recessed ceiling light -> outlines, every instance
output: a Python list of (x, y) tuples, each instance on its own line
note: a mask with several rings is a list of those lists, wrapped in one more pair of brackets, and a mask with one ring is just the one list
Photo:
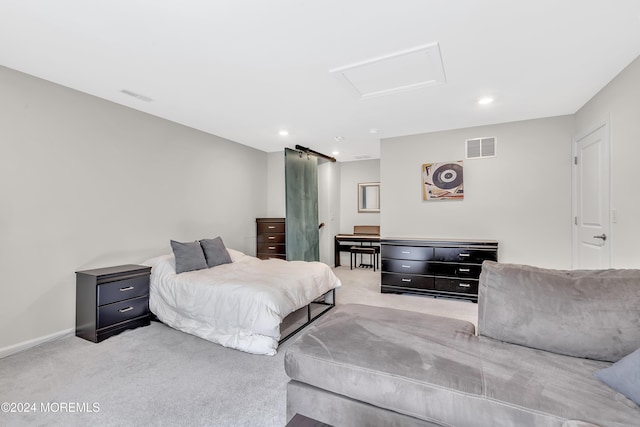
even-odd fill
[(482, 105), (486, 105), (491, 103), (495, 100), (491, 97), (483, 97), (478, 100), (478, 104)]
[(372, 134), (376, 134), (380, 131), (379, 130), (375, 128), (371, 128), (369, 132)]
[(280, 136), (286, 136), (290, 133), (288, 131), (284, 130), (280, 130), (279, 133)]
[(335, 136), (334, 139), (335, 141), (340, 142), (344, 140), (344, 137), (342, 136)]
[(338, 151), (334, 151), (333, 150), (332, 155), (336, 156), (340, 154)]

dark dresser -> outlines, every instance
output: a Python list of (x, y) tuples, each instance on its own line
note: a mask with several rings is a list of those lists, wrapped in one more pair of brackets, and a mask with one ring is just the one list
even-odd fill
[(150, 321), (149, 300), (149, 288), (151, 267), (138, 265), (124, 265), (76, 272), (76, 336), (95, 342), (99, 342), (124, 330), (149, 325)]
[(478, 285), (482, 262), (486, 260), (498, 261), (498, 241), (466, 240), (450, 240), (402, 238), (400, 239), (381, 239), (382, 274), (381, 279), (381, 293), (411, 293), (464, 299), (478, 302)]
[(257, 241), (256, 256), (261, 259), (277, 258), (286, 260), (286, 241), (285, 218), (256, 218), (257, 230)]

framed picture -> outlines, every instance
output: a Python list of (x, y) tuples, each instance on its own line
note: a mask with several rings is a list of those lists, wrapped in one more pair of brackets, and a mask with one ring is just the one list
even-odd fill
[(463, 171), (463, 161), (450, 161), (452, 162), (427, 163), (422, 165), (422, 178), (423, 200), (427, 201), (434, 200), (456, 199), (460, 200), (464, 198)]

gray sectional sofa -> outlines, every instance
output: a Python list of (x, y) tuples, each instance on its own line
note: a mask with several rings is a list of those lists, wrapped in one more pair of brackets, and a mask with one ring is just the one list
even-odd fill
[[(287, 387), (287, 420), (298, 413), (335, 426), (561, 426), (565, 427), (608, 426), (640, 426), (640, 408), (632, 401), (603, 383), (594, 374), (617, 364), (620, 359), (635, 356), (640, 345), (640, 270), (576, 271), (547, 270), (526, 266), (486, 262), (480, 279), (478, 332), (470, 322), (412, 312), (360, 305), (342, 305), (312, 326), (291, 345), (285, 356), (285, 369), (291, 379)], [(629, 360), (626, 366), (639, 371), (621, 375), (628, 388), (638, 386), (640, 364)]]

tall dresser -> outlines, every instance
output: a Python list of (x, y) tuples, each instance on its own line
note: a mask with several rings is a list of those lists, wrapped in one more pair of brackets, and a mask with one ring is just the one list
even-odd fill
[(477, 302), (479, 277), (482, 269), (481, 263), (486, 260), (498, 261), (498, 241), (466, 240), (448, 240), (401, 238), (403, 239), (381, 239), (382, 270), (381, 293), (411, 293), (465, 299)]
[(256, 256), (261, 259), (277, 258), (286, 260), (286, 245), (285, 222), (285, 218), (256, 218), (257, 230), (257, 241)]

